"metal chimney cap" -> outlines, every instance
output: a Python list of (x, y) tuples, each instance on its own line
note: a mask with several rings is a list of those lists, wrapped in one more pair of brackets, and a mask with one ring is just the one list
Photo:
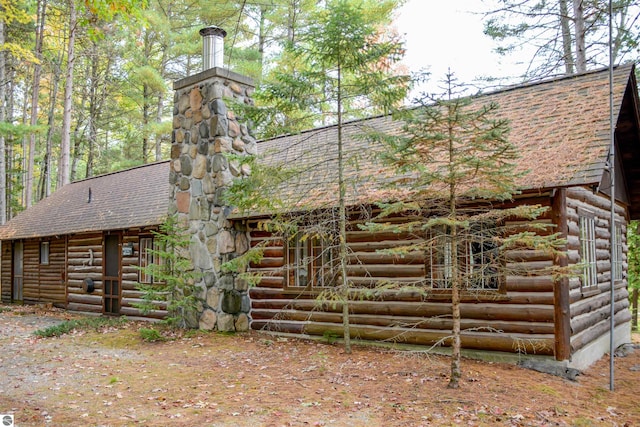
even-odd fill
[(219, 27), (215, 26), (208, 26), (210, 27), (206, 27), (199, 30), (199, 34), (204, 37), (207, 36), (219, 36), (223, 38), (226, 37), (227, 33), (225, 30)]

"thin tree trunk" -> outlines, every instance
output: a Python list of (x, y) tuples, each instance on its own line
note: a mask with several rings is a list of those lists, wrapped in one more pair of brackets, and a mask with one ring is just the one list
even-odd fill
[(292, 44), (294, 44), (296, 36), (296, 31), (295, 33), (299, 4), (299, 0), (292, 0), (290, 3), (288, 12), (287, 33), (287, 40)]
[(73, 85), (73, 74), (75, 62), (75, 40), (77, 29), (77, 15), (74, 0), (69, 0), (69, 29), (68, 52), (63, 111), (62, 130), (60, 148), (60, 159), (58, 173), (58, 189), (70, 182), (70, 138), (72, 103)]
[[(7, 218), (7, 206), (6, 202), (7, 198), (6, 186), (7, 180), (6, 157), (5, 137), (0, 134), (0, 225), (5, 223)], [(5, 102), (6, 94), (5, 86), (6, 74), (6, 68), (5, 51), (0, 49), (0, 123), (6, 120)], [(5, 28), (4, 21), (0, 18), (0, 45), (4, 45), (5, 41)], [(4, 9), (1, 5), (0, 7), (0, 12)]]
[[(163, 133), (156, 129), (155, 141), (155, 161), (159, 161), (162, 160), (162, 149)], [(164, 110), (164, 92), (160, 92), (158, 96), (156, 115), (155, 120), (159, 126), (162, 121)], [(164, 76), (166, 72), (167, 60), (167, 54), (168, 50), (167, 46), (163, 46), (162, 52), (163, 52), (161, 60), (161, 66), (159, 71), (162, 76)]]
[(586, 48), (585, 41), (586, 33), (583, 6), (583, 0), (573, 0), (574, 17), (575, 27), (576, 59), (576, 72), (581, 73), (586, 71)]
[(95, 147), (97, 146), (97, 138), (98, 102), (97, 96), (98, 88), (98, 59), (97, 50), (93, 43), (94, 51), (91, 68), (91, 81), (89, 95), (88, 142), (86, 172), (86, 177), (93, 176), (94, 158)]
[[(35, 45), (35, 55), (38, 60), (34, 65), (33, 83), (32, 88), (30, 126), (36, 126), (38, 121), (39, 102), (39, 96), (42, 64), (42, 51), (47, 0), (39, 0), (37, 4), (36, 44)], [(35, 131), (29, 134), (29, 145), (25, 185), (25, 208), (30, 207), (33, 201), (34, 174), (35, 164), (36, 138)]]
[[(452, 355), (450, 380), (448, 384), (448, 388), (459, 388), (459, 383), (461, 376), (461, 339), (460, 335), (461, 331), (460, 295), (461, 287), (461, 275), (460, 260), (458, 256), (458, 237), (456, 187), (455, 177), (454, 162), (458, 160), (454, 158), (454, 127), (453, 117), (456, 111), (451, 111), (452, 107), (450, 103), (447, 108), (449, 109), (448, 114), (449, 172), (449, 216), (453, 224), (450, 228), (450, 242), (445, 242), (445, 245), (449, 244), (451, 255), (451, 297), (452, 319)], [(447, 77), (448, 81), (448, 101), (451, 102), (452, 92), (451, 81), (452, 83), (452, 77), (450, 73)]]
[(343, 327), (344, 347), (347, 354), (351, 354), (350, 327), (350, 312), (349, 294), (350, 288), (347, 276), (347, 256), (346, 229), (346, 185), (344, 177), (343, 129), (342, 114), (341, 72), (341, 66), (338, 60), (337, 75), (337, 107), (338, 121), (337, 125), (338, 135), (338, 175), (339, 197), (339, 254), (342, 284), (341, 285)]
[[(162, 132), (156, 131), (155, 157), (155, 161), (159, 161), (162, 160), (162, 146), (163, 136)], [(157, 112), (156, 117), (156, 123), (161, 124), (162, 120), (164, 105), (163, 93), (158, 96)]]
[(60, 79), (61, 70), (59, 65), (61, 60), (60, 60), (54, 64), (53, 86), (50, 95), (50, 103), (47, 122), (48, 126), (46, 138), (46, 143), (45, 155), (43, 161), (43, 170), (42, 172), (44, 185), (42, 187), (42, 192), (40, 196), (40, 199), (47, 197), (51, 194), (51, 177), (52, 143), (54, 130), (55, 108)]
[(148, 85), (143, 83), (143, 126), (142, 151), (142, 163), (146, 165), (147, 161), (149, 152), (149, 108), (149, 98), (150, 100)]
[(572, 37), (570, 27), (571, 18), (568, 11), (567, 0), (559, 0), (560, 12), (560, 18), (563, 52), (563, 60), (565, 67), (565, 74), (573, 74), (575, 69), (575, 63), (572, 48)]
[[(9, 135), (5, 144), (6, 154), (7, 152), (6, 169), (6, 220), (12, 219), (12, 177), (11, 177), (13, 169), (13, 147), (16, 142), (14, 135)], [(11, 124), (14, 120), (15, 96), (15, 80), (16, 68), (11, 62), (11, 58), (9, 58), (9, 64), (5, 66), (7, 85), (6, 83), (7, 92), (5, 93), (6, 105), (6, 121)]]

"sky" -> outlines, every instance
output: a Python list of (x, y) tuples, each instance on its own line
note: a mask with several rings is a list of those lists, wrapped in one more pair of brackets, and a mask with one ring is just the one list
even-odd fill
[(395, 22), (398, 32), (405, 37), (406, 56), (403, 61), (412, 73), (425, 69), (431, 73), (430, 82), (424, 87), (429, 93), (437, 90), (437, 81), (442, 79), (450, 68), (461, 83), (472, 84), (475, 78), (481, 76), (504, 77), (522, 74), (524, 67), (516, 65), (517, 59), (513, 57), (501, 57), (492, 51), (496, 44), (488, 37), (483, 34), (482, 16), (478, 12), (487, 6), (480, 0), (409, 0), (400, 10)]

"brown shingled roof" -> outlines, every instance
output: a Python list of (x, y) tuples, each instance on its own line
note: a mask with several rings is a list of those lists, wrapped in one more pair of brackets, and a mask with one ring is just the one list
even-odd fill
[(169, 197), (169, 163), (165, 161), (141, 166), (126, 170), (90, 178), (68, 184), (18, 215), (0, 228), (0, 239), (16, 239), (70, 234), (84, 232), (122, 229), (160, 224), (167, 213)]
[[(549, 188), (561, 186), (599, 184), (602, 178), (609, 144), (608, 70), (600, 70), (511, 88), (475, 97), (474, 103), (482, 105), (492, 101), (500, 105), (499, 115), (510, 120), (510, 139), (520, 150), (519, 170), (528, 172), (519, 182), (522, 190)], [(0, 228), (0, 240), (59, 235), (83, 232), (122, 229), (160, 224), (167, 213), (169, 190), (169, 162), (158, 162), (69, 184), (20, 214)], [(266, 140), (258, 144), (260, 152), (266, 155), (265, 161), (274, 165), (295, 165), (305, 169), (305, 173), (281, 186), (278, 191), (292, 202), (304, 206), (315, 199), (330, 203), (337, 198), (337, 127), (329, 126), (292, 135)], [(347, 164), (348, 199), (351, 203), (374, 202), (373, 195), (379, 199), (384, 183), (390, 179), (390, 171), (378, 163), (374, 155), (381, 147), (362, 137), (363, 131), (373, 128), (391, 133), (400, 131), (400, 124), (385, 116), (350, 122), (344, 130)], [(624, 140), (618, 142), (628, 151), (622, 155), (626, 166), (640, 163), (640, 141), (636, 91), (633, 65), (618, 66), (614, 71), (614, 111), (617, 118), (625, 95), (626, 109), (620, 116), (626, 118)], [(635, 180), (626, 186), (640, 201), (640, 174), (633, 174)], [(640, 216), (640, 202), (630, 210)]]
[[(496, 116), (510, 120), (510, 131), (507, 138), (519, 148), (518, 172), (526, 172), (518, 182), (521, 191), (565, 186), (597, 184), (601, 181), (609, 145), (609, 98), (608, 69), (604, 69), (515, 87), (473, 97), (472, 107), (494, 102), (500, 105)], [(276, 191), (287, 196), (289, 202), (302, 207), (316, 204), (334, 203), (337, 199), (337, 126), (328, 126), (294, 135), (279, 137), (260, 142), (259, 149), (268, 164), (301, 165), (305, 171), (296, 181), (288, 181)], [(367, 127), (392, 133), (400, 131), (400, 123), (392, 121), (390, 117), (386, 116), (348, 122), (343, 128), (345, 158), (352, 159), (358, 155), (358, 161), (347, 166), (347, 199), (350, 204), (373, 202), (375, 197), (379, 197), (390, 172), (371, 155), (382, 148), (359, 136)], [(614, 114), (618, 117), (627, 86), (635, 84), (633, 64), (614, 68)]]

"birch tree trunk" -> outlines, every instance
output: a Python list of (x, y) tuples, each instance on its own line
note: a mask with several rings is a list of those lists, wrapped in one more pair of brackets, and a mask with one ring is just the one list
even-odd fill
[(65, 87), (64, 94), (64, 102), (62, 126), (60, 149), (60, 158), (58, 170), (58, 189), (70, 182), (70, 139), (71, 119), (72, 105), (73, 83), (73, 74), (75, 62), (75, 40), (77, 29), (77, 13), (75, 5), (75, 0), (69, 0), (69, 29), (68, 52)]

